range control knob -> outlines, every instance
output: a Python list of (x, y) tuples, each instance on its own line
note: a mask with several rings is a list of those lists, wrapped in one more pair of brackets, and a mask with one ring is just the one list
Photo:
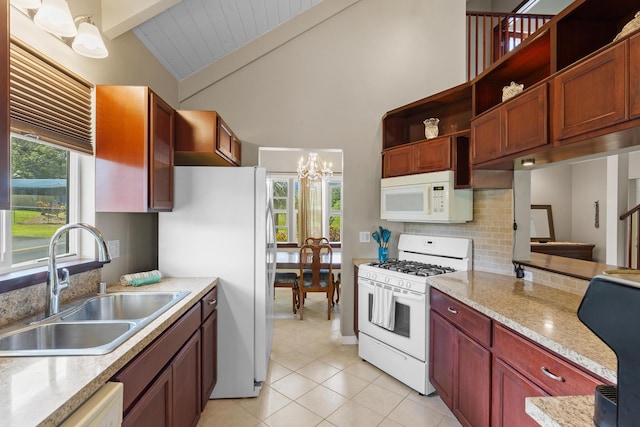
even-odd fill
[(390, 283), (390, 277), (386, 276), (384, 279), (385, 283)]
[(399, 280), (398, 282), (398, 286), (400, 287), (404, 287), (404, 282), (403, 280)]
[(411, 289), (412, 285), (412, 283), (408, 281), (407, 283), (406, 281), (406, 287), (407, 289)]

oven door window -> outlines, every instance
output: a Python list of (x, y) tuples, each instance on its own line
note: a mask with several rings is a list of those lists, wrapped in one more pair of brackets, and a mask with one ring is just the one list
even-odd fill
[[(408, 338), (410, 337), (410, 321), (411, 307), (408, 305), (402, 304), (397, 301), (395, 303), (395, 317), (394, 328), (391, 332), (398, 335)], [(371, 322), (372, 316), (373, 299), (373, 295), (369, 293), (368, 298), (368, 321)]]

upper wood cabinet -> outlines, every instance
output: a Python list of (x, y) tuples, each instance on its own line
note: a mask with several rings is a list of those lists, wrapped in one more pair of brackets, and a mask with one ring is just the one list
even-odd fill
[(469, 157), (469, 141), (468, 132), (464, 132), (404, 145), (383, 151), (383, 178), (414, 174), (450, 170), (454, 171), (456, 189), (469, 187), (470, 174)]
[(542, 83), (505, 102), (501, 105), (473, 119), (471, 123), (472, 161), (474, 166), (488, 162), (493, 165), (496, 161), (512, 163), (514, 155), (532, 149), (538, 148), (549, 143), (548, 130), (548, 92), (546, 83)]
[(552, 80), (553, 114), (553, 133), (556, 140), (561, 140), (616, 124), (627, 119), (627, 89), (626, 82), (627, 60), (627, 42), (618, 44), (559, 74)]
[(10, 209), (10, 204), (11, 186), (10, 179), (11, 175), (10, 162), (10, 140), (9, 97), (9, 0), (1, 0), (0, 7), (0, 22), (2, 22), (4, 30), (0, 33), (0, 43), (2, 46), (0, 50), (0, 92), (0, 104), (2, 108), (0, 115), (0, 210), (6, 210)]
[(640, 33), (629, 40), (629, 95), (630, 105), (629, 114), (632, 119), (640, 116)]
[(147, 212), (170, 211), (173, 206), (173, 190), (174, 110), (152, 91), (148, 87), (134, 86), (96, 86), (96, 212)]
[(214, 111), (178, 110), (176, 122), (176, 146), (175, 159), (176, 165), (226, 166), (239, 166), (241, 162), (241, 141), (219, 115)]

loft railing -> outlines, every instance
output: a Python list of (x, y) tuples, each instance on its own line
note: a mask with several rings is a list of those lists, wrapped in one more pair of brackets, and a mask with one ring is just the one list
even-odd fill
[(639, 220), (640, 216), (640, 204), (630, 210), (624, 213), (619, 217), (621, 221), (627, 220), (628, 238), (628, 251), (627, 260), (629, 268), (637, 269), (640, 268), (640, 253), (638, 250), (638, 246), (640, 239), (640, 224)]
[(467, 79), (470, 80), (481, 73), (501, 57), (516, 47), (529, 36), (535, 32), (553, 17), (553, 15), (527, 14), (480, 12), (467, 12)]

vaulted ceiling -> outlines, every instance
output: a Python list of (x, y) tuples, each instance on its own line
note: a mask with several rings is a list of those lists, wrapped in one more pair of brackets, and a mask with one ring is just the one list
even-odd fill
[(323, 0), (183, 0), (133, 28), (133, 32), (163, 65), (179, 80), (184, 79), (229, 53), (264, 34), (279, 25), (322, 1)]

